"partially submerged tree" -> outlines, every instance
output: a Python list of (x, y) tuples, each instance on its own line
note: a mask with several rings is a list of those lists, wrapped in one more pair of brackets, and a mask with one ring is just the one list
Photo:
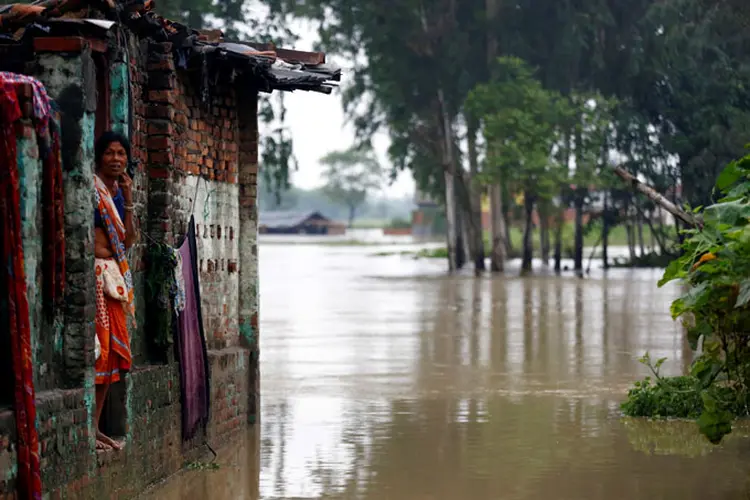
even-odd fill
[(520, 59), (504, 57), (499, 59), (497, 75), (490, 83), (478, 86), (470, 95), (467, 105), (481, 120), (487, 151), (482, 179), (489, 185), (494, 185), (502, 181), (509, 182), (523, 193), (525, 225), (523, 243), (523, 270), (531, 270), (532, 256), (532, 217), (534, 209), (540, 201), (549, 202), (555, 194), (561, 181), (561, 169), (553, 160), (553, 153), (560, 139), (559, 125), (568, 113), (566, 101), (556, 92), (544, 89), (531, 68)]
[(353, 226), (357, 210), (366, 200), (368, 195), (382, 186), (383, 178), (383, 173), (381, 165), (370, 150), (352, 148), (347, 150), (330, 152), (319, 161), (325, 167), (324, 174), (325, 183), (324, 191), (331, 200), (346, 206), (349, 214), (348, 219), (349, 228)]

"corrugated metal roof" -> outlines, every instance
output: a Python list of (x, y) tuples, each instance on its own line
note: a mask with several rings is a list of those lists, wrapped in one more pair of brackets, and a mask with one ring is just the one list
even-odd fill
[[(154, 5), (151, 0), (106, 0), (94, 3), (90, 0), (38, 0), (30, 4), (0, 5), (0, 40), (20, 42), (26, 37), (54, 36), (55, 24), (64, 19), (69, 24), (87, 24), (107, 31), (117, 19), (139, 36), (152, 39), (158, 42), (172, 42), (174, 51), (180, 51), (179, 55), (184, 56), (184, 51), (207, 55), (228, 63), (240, 73), (245, 72), (253, 77), (254, 84), (262, 91), (283, 90), (307, 90), (330, 94), (341, 77), (341, 70), (337, 67), (326, 63), (324, 54), (320, 52), (308, 52), (277, 48), (272, 44), (257, 44), (224, 40), (220, 30), (196, 30), (162, 17), (152, 11)], [(110, 9), (104, 13), (109, 20), (69, 20), (62, 17), (73, 12), (82, 11), (88, 7)], [(177, 64), (187, 64), (186, 57), (176, 57)]]

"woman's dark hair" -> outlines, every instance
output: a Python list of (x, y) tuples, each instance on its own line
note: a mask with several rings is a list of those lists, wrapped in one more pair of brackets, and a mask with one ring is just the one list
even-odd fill
[(122, 134), (112, 131), (106, 131), (98, 138), (95, 144), (95, 164), (96, 168), (99, 168), (100, 163), (105, 152), (111, 144), (117, 142), (124, 148), (127, 156), (128, 162), (131, 160), (131, 155), (130, 144), (127, 138)]

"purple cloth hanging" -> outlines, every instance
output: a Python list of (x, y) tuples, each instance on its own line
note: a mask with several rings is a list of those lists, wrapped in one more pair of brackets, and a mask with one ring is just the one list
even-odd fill
[(185, 238), (179, 249), (182, 260), (182, 267), (185, 290), (185, 309), (178, 315), (175, 336), (175, 342), (180, 365), (182, 412), (182, 435), (184, 441), (192, 439), (200, 428), (205, 429), (209, 419), (210, 399), (210, 389), (207, 351), (203, 327), (197, 258), (195, 219), (191, 217)]

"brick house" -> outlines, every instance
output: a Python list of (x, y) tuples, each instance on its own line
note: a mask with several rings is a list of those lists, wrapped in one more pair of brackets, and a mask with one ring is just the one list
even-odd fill
[[(35, 228), (41, 208), (38, 153), (30, 140), (19, 155), (25, 183), (23, 233), (28, 285), (37, 418), (43, 491), (52, 498), (128, 498), (206, 452), (206, 442), (215, 448), (255, 421), (258, 410), (258, 292), (256, 183), (258, 170), (258, 128), (257, 105), (259, 92), (306, 90), (330, 93), (341, 72), (325, 63), (324, 54), (278, 49), (271, 45), (226, 43), (217, 32), (198, 32), (151, 13), (151, 0), (118, 3), (112, 0), (49, 0), (38, 4), (0, 7), (0, 70), (32, 76), (42, 82), (59, 109), (65, 201), (66, 285), (64, 306), (50, 320), (33, 297), (41, 283), (42, 246)], [(191, 212), (197, 224), (203, 319), (211, 374), (211, 417), (206, 434), (188, 442), (181, 441), (179, 375), (173, 351), (153, 349), (148, 322), (140, 320), (131, 334), (134, 368), (126, 380), (113, 390), (105, 418), (113, 433), (127, 436), (124, 452), (97, 454), (94, 447), (93, 403), (94, 399), (93, 146), (97, 135), (108, 128), (130, 136), (133, 151), (136, 212), (143, 238), (128, 256), (135, 273), (136, 318), (144, 318), (146, 267), (142, 259), (149, 240), (175, 244), (185, 232)], [(13, 498), (16, 487), (14, 401), (5, 384), (0, 387), (0, 498)], [(18, 137), (34, 138), (33, 123), (22, 119)], [(0, 365), (12, 366), (7, 349), (0, 349)]]

